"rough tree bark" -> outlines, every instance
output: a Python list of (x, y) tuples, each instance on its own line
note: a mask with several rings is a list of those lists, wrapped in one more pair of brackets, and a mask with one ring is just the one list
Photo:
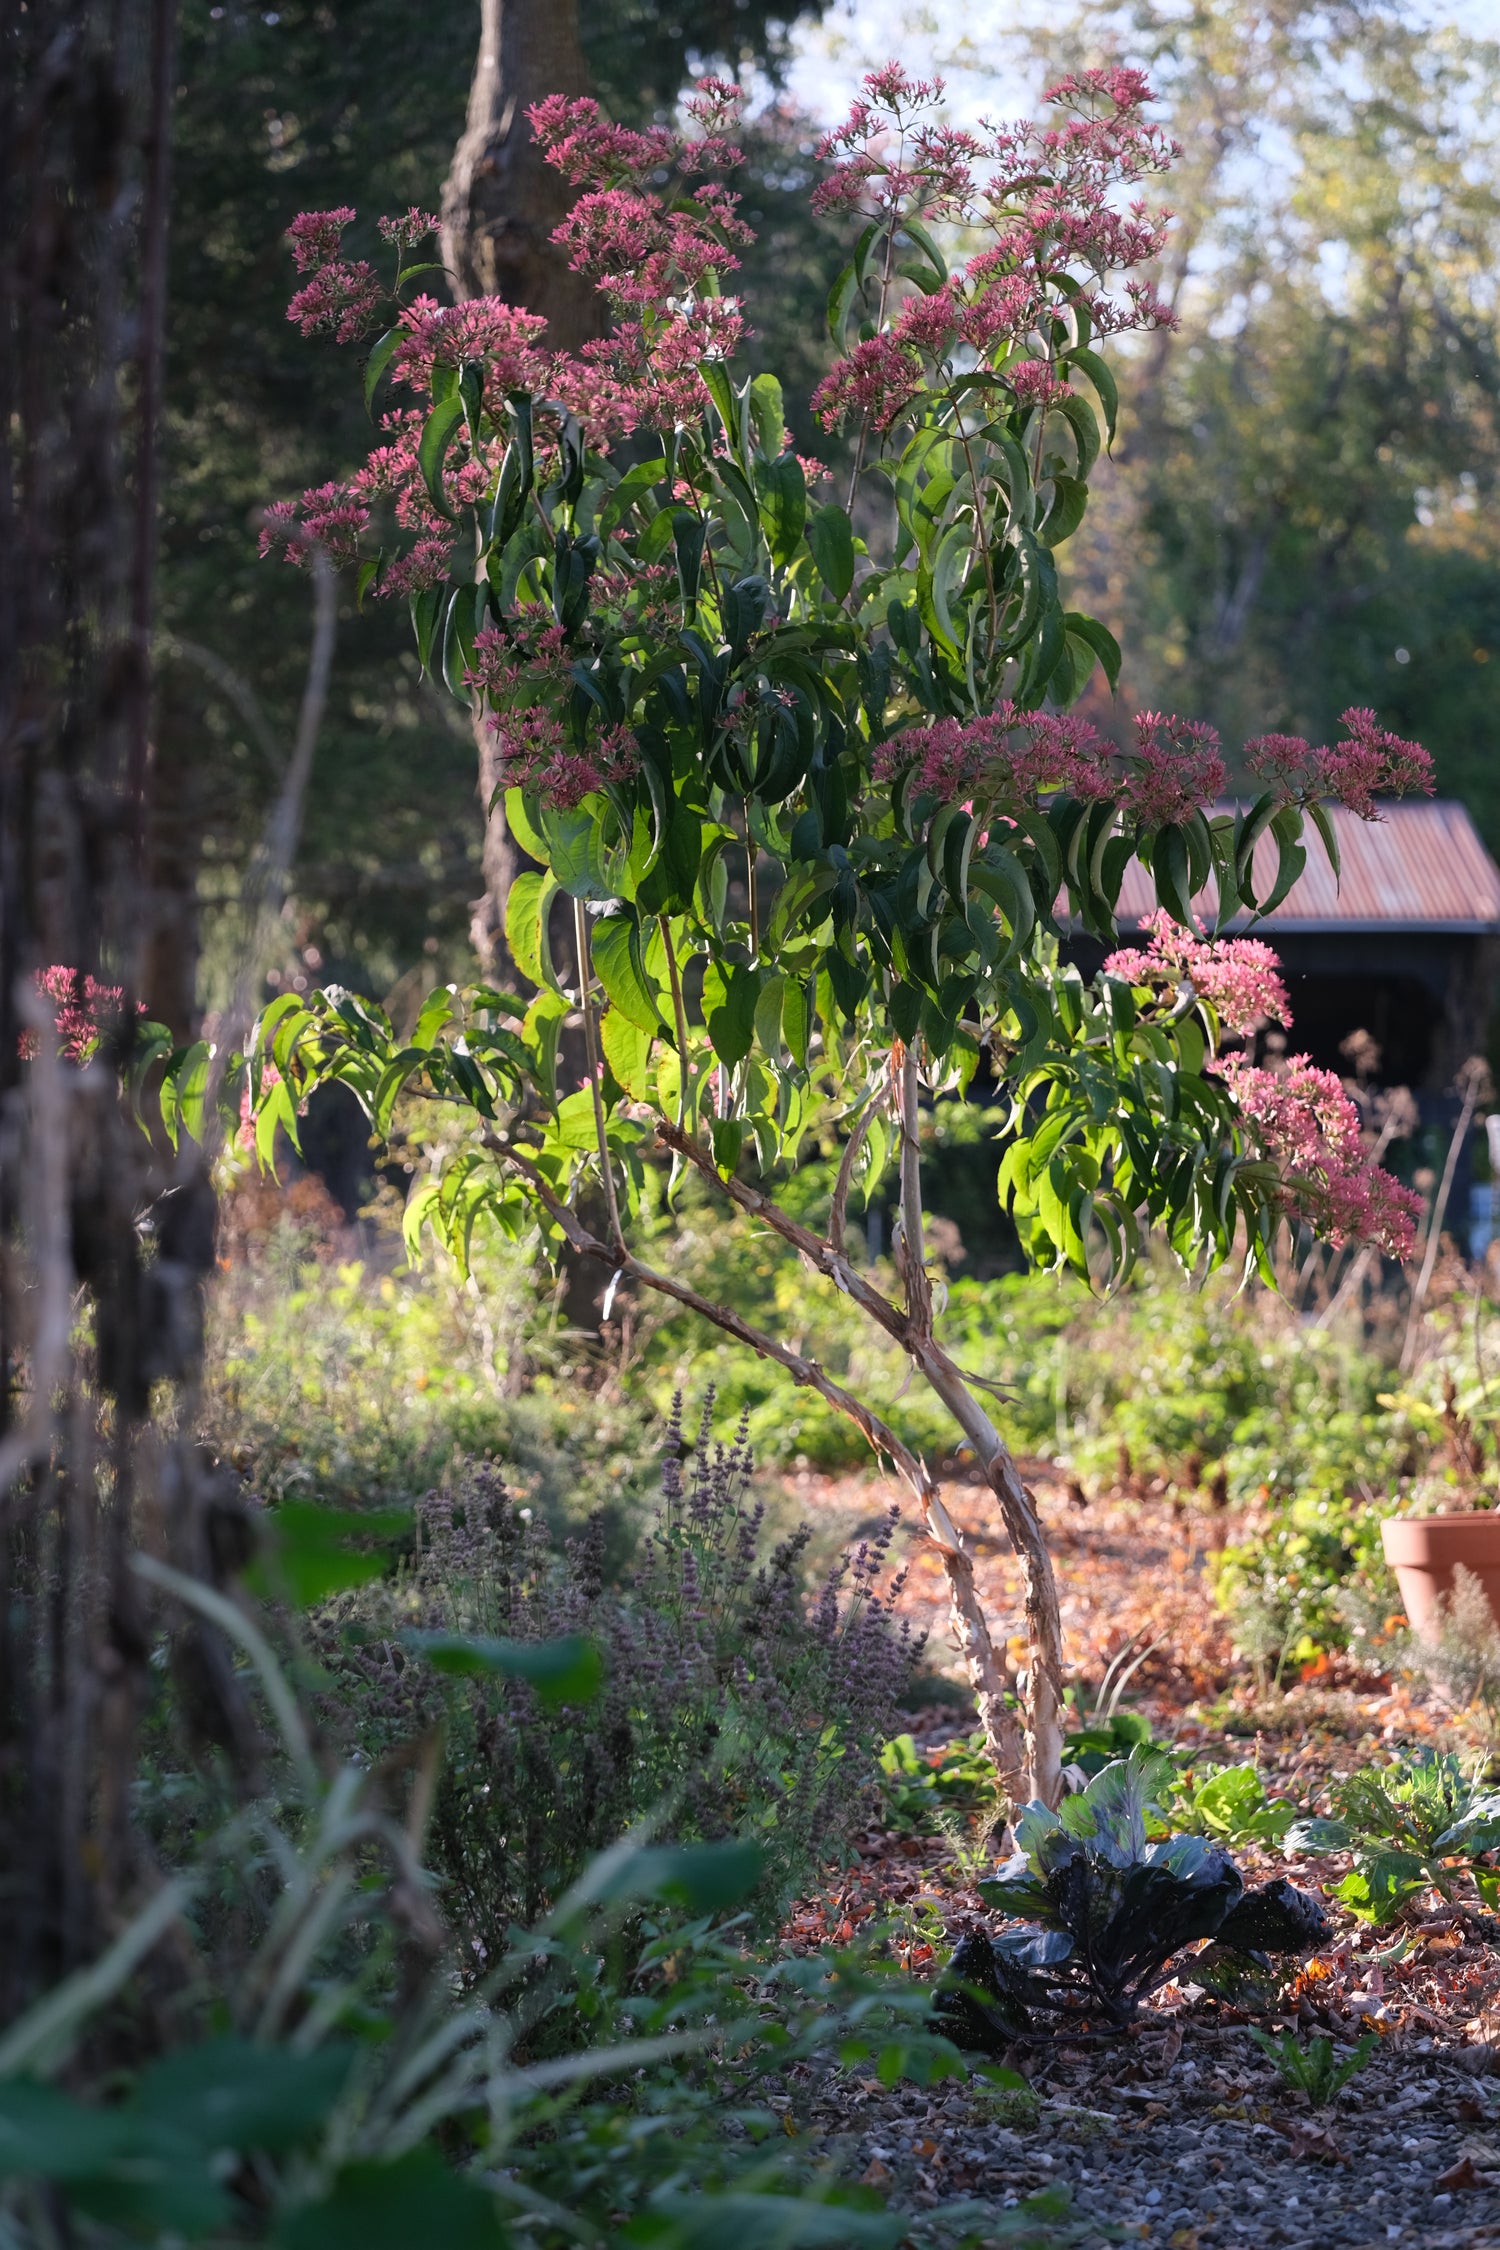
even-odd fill
[[(480, 37), (464, 132), (457, 145), (442, 197), (442, 254), (457, 298), (491, 294), (547, 318), (549, 340), (559, 350), (573, 350), (602, 331), (602, 302), (590, 281), (574, 273), (549, 239), (570, 208), (574, 192), (543, 159), (525, 116), (530, 105), (552, 92), (578, 97), (591, 91), (580, 35), (577, 0), (480, 0)], [(470, 937), (488, 974), (504, 960), (504, 906), (516, 868), (516, 851), (495, 795), (501, 780), (494, 737), (477, 702), (473, 720), (479, 771), (478, 791), (485, 818), (482, 897), (473, 904)]]
[[(216, 1493), (192, 1442), (204, 1279), (214, 1263), (214, 1200), (199, 1152), (172, 1157), (138, 1131), (121, 1102), (116, 1067), (132, 1037), (145, 931), (144, 852), (166, 147), (170, 116), (173, 0), (0, 0), (0, 1300), (0, 2021), (97, 1950), (156, 1878), (129, 1813), (136, 1717), (146, 1690), (152, 1626), (128, 1555), (139, 1537), (191, 1573), (212, 1575)], [(62, 1055), (35, 973), (54, 964), (124, 989), (122, 1006), (103, 1009), (104, 1050), (85, 1068)], [(223, 1646), (191, 1625), (170, 1649), (208, 1736), (244, 1743), (248, 1720)], [(153, 1386), (177, 1389), (176, 1436), (152, 1424)]]

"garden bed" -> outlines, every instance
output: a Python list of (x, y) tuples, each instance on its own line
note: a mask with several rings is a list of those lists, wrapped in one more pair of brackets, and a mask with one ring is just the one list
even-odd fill
[[(1254, 2021), (1346, 2046), (1371, 2029), (1380, 2041), (1363, 2070), (1333, 2103), (1320, 2109), (1289, 2089), (1251, 2037), (1250, 2020), (1183, 1982), (1167, 1985), (1127, 2034), (1039, 2043), (1008, 2058), (1029, 2079), (1032, 2093), (998, 2093), (984, 2085), (884, 2088), (871, 2076), (787, 2086), (788, 2116), (828, 2157), (914, 2211), (968, 2195), (1004, 2206), (1047, 2187), (1066, 2187), (1086, 2250), (1120, 2238), (1184, 2250), (1241, 2242), (1329, 2250), (1398, 2243), (1438, 2250), (1500, 2241), (1500, 1933), (1490, 1916), (1433, 1911), (1430, 1902), (1373, 1931), (1331, 1904), (1336, 1937), (1303, 1968), (1282, 2011)], [(1445, 1719), (1399, 1684), (1327, 1670), (1276, 1694), (1231, 1693), (1231, 1644), (1204, 1582), (1214, 1548), (1235, 1522), (1176, 1510), (1167, 1496), (1107, 1493), (1080, 1506), (1036, 1463), (1033, 1481), (1054, 1539), (1070, 1658), (1090, 1677), (1131, 1636), (1166, 1647), (1142, 1666), (1143, 1706), (1159, 1735), (1220, 1765), (1254, 1757), (1265, 1779), (1309, 1806), (1329, 1780), (1407, 1744), (1446, 1740)], [(784, 1933), (794, 1951), (850, 1940), (864, 1925), (889, 1920), (912, 1974), (933, 1977), (966, 1929), (991, 1920), (945, 1839), (892, 1830), (865, 1834), (855, 1865), (801, 1905)], [(1233, 1848), (1249, 1882), (1288, 1872), (1306, 1888), (1335, 1887), (1348, 1859), (1285, 1858), (1240, 1842)], [(932, 1668), (946, 1669), (943, 1587), (917, 1549), (902, 1608), (932, 1631)], [(980, 1537), (978, 1577), (996, 1616), (1015, 1615), (1015, 1564), (993, 1541)], [(912, 1714), (917, 1749), (932, 1752), (968, 1729), (957, 1705)], [(798, 1500), (870, 1508), (874, 1495), (803, 1476)], [(955, 1511), (982, 1533), (978, 1505)]]

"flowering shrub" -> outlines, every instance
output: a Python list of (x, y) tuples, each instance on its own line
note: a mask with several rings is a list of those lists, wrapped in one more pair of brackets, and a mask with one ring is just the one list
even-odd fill
[[(480, 1214), (596, 1258), (619, 1287), (664, 1290), (817, 1390), (899, 1466), (938, 1541), (993, 1754), (1018, 1773), (1009, 1689), (1023, 1687), (1031, 1791), (1056, 1798), (1063, 1654), (1046, 1542), (1013, 1460), (939, 1334), (923, 1239), (917, 1121), (922, 1097), (966, 1091), (982, 1059), (1000, 1090), (1008, 1140), (997, 1183), (1034, 1261), (1101, 1281), (1127, 1274), (1153, 1228), (1189, 1268), (1246, 1258), (1270, 1274), (1269, 1246), (1291, 1216), (1402, 1247), (1407, 1218), (1394, 1189), (1357, 1197), (1342, 1117), (1306, 1071), (1270, 1091), (1218, 1047), (1252, 1000), (1250, 955), (1230, 954), (1180, 1001), (1163, 972), (1085, 980), (1058, 955), (1070, 927), (1115, 945), (1117, 898), (1132, 857), (1149, 868), (1161, 909), (1196, 946), (1280, 903), (1304, 866), (1307, 820), (1336, 848), (1321, 798), (1331, 789), (1371, 817), (1380, 791), (1430, 784), (1425, 754), (1353, 712), (1340, 750), (1269, 737), (1255, 749), (1267, 786), (1242, 810), (1217, 806), (1224, 771), (1212, 729), (1149, 712), (1116, 745), (1071, 710), (1097, 670), (1114, 687), (1121, 655), (1101, 622), (1065, 604), (1054, 556), (1078, 526), (1118, 409), (1107, 339), (1166, 318), (1137, 267), (1161, 246), (1165, 221), (1139, 193), (1176, 153), (1146, 115), (1149, 87), (1134, 71), (1084, 72), (1053, 89), (1049, 124), (952, 131), (930, 86), (892, 66), (871, 75), (847, 122), (825, 141), (820, 202), (851, 217), (851, 255), (828, 300), (835, 361), (815, 400), (825, 425), (858, 424), (847, 501), (814, 501), (771, 375), (735, 378), (743, 315), (724, 288), (745, 230), (731, 187), (736, 89), (706, 80), (681, 132), (626, 133), (589, 102), (547, 101), (531, 114), (541, 145), (580, 192), (557, 245), (608, 297), (611, 334), (573, 356), (550, 352), (535, 318), (497, 301), (407, 298), (420, 213), (386, 230), (398, 263), (388, 316), (342, 247), (346, 213), (304, 215), (293, 234), (304, 277), (292, 317), (339, 335), (388, 317), (364, 364), (367, 401), (392, 388), (367, 468), (272, 515), (266, 543), (303, 561), (314, 537), (358, 562), (360, 596), (408, 598), (420, 659), (498, 733), (511, 829), (538, 866), (511, 889), (507, 937), (532, 994), (436, 992), (404, 1045), (378, 1010), (339, 992), (275, 1001), (256, 1033), (251, 1083), (285, 1121), (320, 1079), (350, 1083), (383, 1133), (404, 1086), (465, 1106), (476, 1133), (442, 1148), (407, 1209), (462, 1257)], [(802, 1352), (644, 1262), (627, 1234), (655, 1150), (776, 1235), (898, 1345), (971, 1445), (1022, 1557), (1033, 1660), (1017, 1684), (994, 1651), (965, 1552), (923, 1461), (877, 1413)], [(897, 1147), (902, 1158), (898, 1302), (848, 1255), (846, 1208)], [(803, 1225), (766, 1192), (831, 1104), (847, 1138), (825, 1232)], [(877, 473), (895, 508), (889, 540), (861, 537), (860, 482)], [(931, 224), (958, 220), (981, 246), (951, 270)], [(581, 1016), (587, 1069), (560, 1073), (559, 1034)], [(554, 926), (571, 905), (571, 967), (558, 968)], [(1275, 853), (1270, 889), (1256, 889), (1260, 841)], [(602, 1232), (580, 1215), (585, 1187), (598, 1192)]]
[[(51, 1004), (59, 1054), (67, 1061), (81, 1065), (93, 1059), (112, 1024), (122, 1019), (125, 1005), (123, 988), (104, 984), (93, 976), (58, 963), (35, 972), (34, 983), (39, 998)], [(30, 1060), (38, 1052), (35, 1032), (21, 1034), (21, 1054)]]
[[(456, 1491), (430, 1493), (421, 1511), (421, 1545), (404, 1585), (365, 1618), (379, 1633), (352, 1647), (348, 1617), (327, 1628), (328, 1656), (353, 1701), (366, 1748), (387, 1748), (445, 1717), (450, 1751), (433, 1818), (433, 1863), (450, 1887), (448, 1905), (483, 1961), (503, 1946), (511, 1923), (540, 1917), (595, 1853), (647, 1814), (662, 1813), (666, 1832), (683, 1839), (751, 1835), (764, 1847), (759, 1907), (775, 1921), (875, 1783), (875, 1749), (889, 1732), (920, 1646), (889, 1615), (901, 1581), (880, 1589), (895, 1518), (839, 1565), (811, 1603), (802, 1589), (806, 1526), (762, 1556), (764, 1508), (748, 1499), (752, 1462), (744, 1441), (712, 1445), (709, 1408), (691, 1447), (674, 1412), (664, 1451), (660, 1508), (625, 1591), (605, 1586), (603, 1517), (559, 1557), (487, 1467), (469, 1470)], [(546, 1707), (520, 1677), (443, 1683), (412, 1650), (411, 1631), (535, 1642), (583, 1633), (603, 1654), (603, 1684), (589, 1707)]]

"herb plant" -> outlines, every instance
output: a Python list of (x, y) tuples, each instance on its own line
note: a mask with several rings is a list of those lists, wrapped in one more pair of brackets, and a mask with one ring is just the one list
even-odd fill
[[(415, 1557), (396, 1581), (353, 1595), (319, 1622), (320, 1653), (333, 1693), (327, 1724), (343, 1726), (369, 1755), (387, 1755), (441, 1722), (449, 1746), (433, 1807), (430, 1849), (445, 1908), (483, 1964), (514, 1925), (536, 1921), (579, 1875), (586, 1862), (649, 1816), (676, 1841), (753, 1838), (763, 1866), (751, 1905), (772, 1924), (857, 1819), (876, 1779), (875, 1752), (901, 1701), (918, 1648), (889, 1612), (900, 1583), (882, 1584), (894, 1515), (810, 1597), (803, 1588), (806, 1526), (768, 1548), (746, 1445), (712, 1443), (709, 1405), (691, 1443), (675, 1413), (665, 1441), (659, 1504), (623, 1586), (608, 1583), (603, 1518), (557, 1553), (529, 1509), (517, 1508), (494, 1471), (478, 1465), (423, 1503)], [(597, 1651), (597, 1693), (543, 1703), (515, 1666), (515, 1652), (567, 1639)]]
[(1358, 1918), (1378, 1926), (1392, 1920), (1411, 1899), (1430, 1885), (1451, 1901), (1460, 1876), (1468, 1874), (1487, 1906), (1500, 1901), (1500, 1875), (1488, 1856), (1500, 1849), (1500, 1794), (1481, 1780), (1489, 1762), (1484, 1756), (1468, 1767), (1456, 1754), (1420, 1749), (1384, 1768), (1364, 1768), (1330, 1786), (1334, 1816), (1300, 1819), (1287, 1830), (1283, 1847), (1290, 1853), (1351, 1852), (1353, 1867), (1333, 1895)]
[(1252, 2026), (1250, 2036), (1276, 2066), (1287, 2085), (1306, 2094), (1314, 2106), (1325, 2106), (1362, 2070), (1378, 2043), (1378, 2034), (1364, 2033), (1345, 2057), (1336, 2061), (1333, 2042), (1327, 2036), (1318, 2036), (1304, 2044), (1288, 2029), (1275, 2038)]
[[(253, 1042), (249, 1095), (263, 1155), (317, 1083), (348, 1083), (383, 1136), (405, 1088), (434, 1097), (471, 1126), (440, 1131), (407, 1213), (462, 1257), (481, 1217), (595, 1260), (613, 1290), (662, 1291), (821, 1394), (898, 1468), (936, 1540), (989, 1749), (1007, 1783), (1055, 1804), (1061, 1790), (1063, 1660), (1055, 1584), (1038, 1514), (979, 1392), (939, 1335), (920, 1188), (921, 1104), (966, 1093), (982, 1059), (999, 1089), (1006, 1136), (996, 1184), (1033, 1261), (1099, 1281), (1127, 1275), (1153, 1230), (1195, 1271), (1235, 1258), (1263, 1270), (1287, 1221), (1400, 1249), (1411, 1236), (1412, 1199), (1363, 1158), (1356, 1115), (1333, 1077), (1296, 1058), (1273, 1075), (1222, 1047), (1288, 1004), (1268, 949), (1221, 932), (1280, 903), (1304, 867), (1307, 819), (1334, 851), (1327, 797), (1374, 816), (1374, 791), (1430, 786), (1426, 755), (1352, 709), (1336, 748), (1273, 735), (1246, 747), (1262, 789), (1241, 812), (1216, 810), (1225, 772), (1210, 728), (1145, 712), (1121, 746), (1069, 711), (1096, 672), (1114, 686), (1120, 653), (1100, 622), (1066, 605), (1056, 557), (1081, 520), (1118, 405), (1107, 340), (1163, 317), (1137, 266), (1161, 249), (1165, 225), (1131, 196), (1173, 161), (1138, 72), (1087, 71), (1052, 89), (1052, 121), (963, 134), (941, 121), (937, 92), (892, 66), (871, 75), (848, 121), (826, 139), (819, 206), (849, 217), (852, 250), (828, 303), (836, 361), (813, 401), (827, 427), (854, 426), (852, 478), (841, 497), (814, 498), (822, 470), (788, 450), (779, 383), (732, 372), (743, 323), (721, 285), (746, 230), (729, 187), (738, 91), (710, 80), (687, 103), (694, 131), (632, 133), (559, 96), (530, 113), (548, 157), (581, 192), (557, 244), (608, 298), (610, 334), (572, 359), (546, 350), (539, 320), (497, 300), (411, 297), (424, 215), (385, 222), (395, 289), (341, 250), (349, 211), (302, 214), (290, 232), (303, 283), (290, 309), (305, 331), (369, 343), (364, 396), (383, 403), (382, 441), (359, 476), (272, 511), (266, 543), (356, 568), (359, 596), (409, 601), (421, 664), (472, 707), (515, 838), (538, 864), (512, 887), (507, 935), (531, 998), (487, 987), (433, 992), (407, 1038), (376, 1007), (337, 990), (273, 1002)], [(870, 1402), (721, 1296), (663, 1275), (631, 1239), (647, 1166), (662, 1160), (775, 1237), (897, 1345), (971, 1448), (1022, 1561), (1030, 1661), (1015, 1679), (995, 1647), (963, 1545), (924, 1462)], [(849, 1242), (848, 1201), (892, 1156), (899, 1168), (899, 1291), (879, 1288)], [(1150, 869), (1160, 909), (1148, 939), (1085, 980), (1058, 951), (1070, 927), (1113, 946), (1120, 885), (1133, 856)], [(844, 1145), (826, 1216), (808, 1226), (777, 1202), (773, 1183), (830, 1113)], [(932, 225), (957, 223), (982, 245), (951, 270)], [(1207, 936), (1192, 902), (1213, 893)], [(582, 1069), (562, 1033), (580, 1024)]]

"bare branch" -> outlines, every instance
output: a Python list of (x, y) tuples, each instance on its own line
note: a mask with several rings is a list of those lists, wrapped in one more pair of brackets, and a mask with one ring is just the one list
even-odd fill
[(914, 1053), (909, 1046), (903, 1054), (901, 1069), (901, 1171), (902, 1265), (908, 1317), (914, 1340), (929, 1341), (933, 1333), (933, 1304), (931, 1287), (925, 1264), (925, 1234), (921, 1199), (919, 1133), (920, 1118), (918, 1069)]
[(815, 1269), (831, 1280), (875, 1321), (905, 1350), (913, 1349), (907, 1316), (846, 1261), (842, 1254), (779, 1208), (771, 1199), (732, 1176), (723, 1176), (712, 1155), (696, 1139), (658, 1118), (656, 1128), (659, 1139), (686, 1158), (716, 1190), (748, 1214), (760, 1219), (802, 1254)]
[(601, 1058), (597, 1014), (594, 1002), (585, 904), (580, 897), (574, 899), (574, 922), (580, 998), (584, 1021), (586, 1050), (599, 1165), (613, 1241), (618, 1251), (624, 1252), (624, 1241), (608, 1145), (601, 1079)]

